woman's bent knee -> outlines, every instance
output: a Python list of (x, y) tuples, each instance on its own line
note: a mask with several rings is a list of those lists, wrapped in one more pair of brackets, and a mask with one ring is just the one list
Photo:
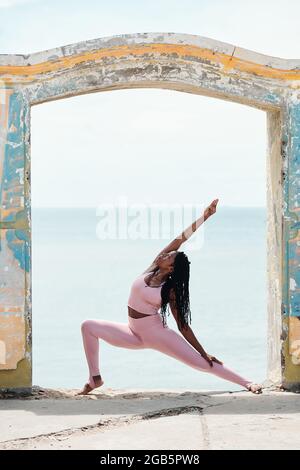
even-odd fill
[(81, 329), (82, 333), (87, 332), (89, 330), (92, 323), (92, 320), (84, 320), (81, 324)]

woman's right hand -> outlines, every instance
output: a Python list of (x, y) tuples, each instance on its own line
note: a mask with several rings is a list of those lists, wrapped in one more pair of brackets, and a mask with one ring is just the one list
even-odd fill
[(219, 360), (214, 356), (211, 355), (207, 353), (203, 354), (202, 353), (202, 357), (208, 362), (211, 367), (213, 367), (213, 362), (220, 363), (218, 364), (223, 364), (223, 362)]

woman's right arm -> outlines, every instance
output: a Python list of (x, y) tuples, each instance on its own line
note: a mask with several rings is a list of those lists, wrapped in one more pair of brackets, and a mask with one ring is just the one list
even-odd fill
[(195, 350), (199, 352), (202, 357), (213, 367), (213, 362), (218, 362), (216, 363), (222, 364), (222, 362), (215, 357), (207, 353), (202, 346), (198, 341), (193, 331), (189, 325), (182, 328), (179, 322), (179, 315), (176, 307), (175, 296), (173, 289), (171, 289), (170, 294), (170, 299), (169, 303), (171, 311), (177, 324), (178, 329), (185, 339), (192, 345)]
[(204, 357), (206, 356), (206, 352), (199, 342), (197, 340), (192, 330), (189, 325), (185, 325), (183, 328), (180, 324), (179, 315), (176, 306), (175, 297), (174, 292), (173, 294), (171, 289), (170, 295), (170, 299), (169, 303), (171, 311), (175, 320), (177, 324), (178, 329), (180, 332), (189, 343)]

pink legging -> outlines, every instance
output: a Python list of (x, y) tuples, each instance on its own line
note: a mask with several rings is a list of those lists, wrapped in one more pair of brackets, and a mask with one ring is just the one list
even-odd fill
[(81, 328), (85, 352), (89, 369), (89, 382), (92, 387), (96, 385), (92, 377), (100, 375), (99, 366), (99, 338), (114, 346), (130, 349), (141, 349), (148, 348), (157, 350), (174, 358), (198, 370), (210, 373), (224, 379), (240, 385), (244, 387), (252, 382), (239, 375), (232, 370), (225, 366), (214, 362), (212, 368), (208, 363), (200, 354), (200, 353), (187, 342), (183, 336), (168, 327), (164, 327), (160, 315), (156, 314), (136, 319), (128, 316), (128, 324), (102, 320), (86, 320), (82, 323)]

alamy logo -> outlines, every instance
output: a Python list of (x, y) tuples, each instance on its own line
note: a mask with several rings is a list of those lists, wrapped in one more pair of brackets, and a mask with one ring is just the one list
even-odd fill
[[(125, 239), (135, 240), (142, 239), (158, 239), (171, 240), (179, 236), (204, 213), (204, 206), (199, 204), (175, 204), (171, 205), (163, 204), (154, 204), (150, 205), (144, 204), (128, 204), (127, 198), (123, 196), (119, 199), (117, 204), (103, 204), (98, 206), (96, 210), (96, 215), (98, 219), (96, 230), (97, 238), (102, 240)], [(203, 245), (204, 231), (202, 225), (200, 230), (185, 232), (186, 236), (190, 237), (184, 244), (185, 251), (198, 249)]]

